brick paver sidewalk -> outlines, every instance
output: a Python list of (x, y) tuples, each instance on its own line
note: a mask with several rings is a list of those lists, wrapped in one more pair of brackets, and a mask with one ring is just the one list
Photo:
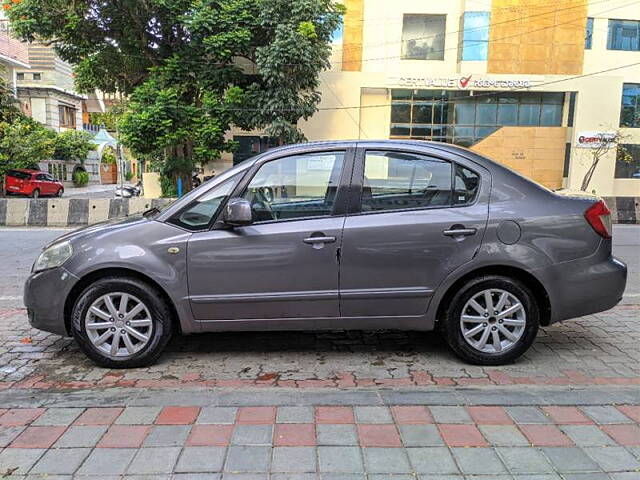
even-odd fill
[(360, 332), (251, 332), (206, 334), (174, 338), (156, 366), (140, 369), (113, 371), (97, 368), (80, 352), (72, 340), (29, 328), (24, 309), (0, 307), (0, 388), (29, 388), (50, 389), (126, 387), (152, 388), (197, 387), (239, 387), (268, 386), (289, 388), (402, 387), (437, 385), (449, 386), (512, 385), (640, 385), (640, 305), (627, 305), (542, 329), (530, 351), (516, 364), (501, 367), (485, 368), (468, 365), (454, 357), (438, 333), (383, 331)]
[[(413, 397), (395, 396), (403, 405), (382, 405), (366, 400), (374, 397), (346, 392), (331, 398), (331, 404), (294, 403), (294, 395), (266, 396), (266, 400), (278, 399), (278, 405), (260, 404), (260, 391), (246, 391), (239, 407), (210, 391), (207, 398), (216, 405), (196, 406), (189, 404), (152, 404), (153, 392), (138, 406), (114, 399), (77, 395), (63, 407), (10, 408), (0, 411), (0, 477), (5, 478), (70, 478), (108, 478), (199, 479), (290, 480), (433, 479), (538, 480), (583, 479), (636, 480), (640, 478), (640, 404), (533, 405), (519, 404), (512, 393), (504, 392), (504, 399), (514, 406), (477, 405), (473, 406), (406, 404)], [(606, 392), (586, 392), (583, 397), (604, 398)], [(109, 406), (84, 408), (80, 404), (98, 405), (104, 400)], [(559, 392), (542, 394), (546, 402)], [(5, 399), (11, 403), (11, 392), (5, 392)], [(248, 397), (253, 398), (254, 405), (246, 406)], [(478, 399), (486, 393), (474, 392)]]

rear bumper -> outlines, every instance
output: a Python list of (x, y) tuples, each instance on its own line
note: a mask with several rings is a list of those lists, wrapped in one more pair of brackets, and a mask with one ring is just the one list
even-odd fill
[(626, 286), (627, 274), (627, 265), (610, 255), (604, 259), (597, 261), (593, 259), (584, 259), (550, 267), (555, 271), (549, 272), (554, 278), (550, 284), (554, 286), (553, 292), (549, 292), (551, 307), (551, 323), (605, 311), (615, 306), (621, 301)]
[(69, 336), (65, 323), (64, 312), (65, 302), (72, 288), (79, 279), (64, 268), (60, 267), (31, 274), (24, 285), (24, 302), (27, 309), (29, 322), (34, 328), (64, 336)]

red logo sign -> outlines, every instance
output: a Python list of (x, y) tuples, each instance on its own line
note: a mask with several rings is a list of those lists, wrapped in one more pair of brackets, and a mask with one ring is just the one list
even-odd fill
[(472, 75), (467, 76), (469, 77), (462, 77), (459, 79), (459, 83), (461, 88), (466, 88), (470, 81), (472, 77)]

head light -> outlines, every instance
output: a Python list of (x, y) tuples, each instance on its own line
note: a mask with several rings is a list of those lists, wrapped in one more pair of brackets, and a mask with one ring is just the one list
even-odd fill
[(33, 267), (33, 272), (38, 272), (44, 270), (61, 266), (66, 261), (73, 255), (73, 249), (71, 245), (68, 241), (64, 241), (51, 246), (42, 252), (36, 261)]

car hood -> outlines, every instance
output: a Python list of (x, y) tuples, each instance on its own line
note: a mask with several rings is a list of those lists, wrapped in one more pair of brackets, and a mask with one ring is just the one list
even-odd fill
[(123, 229), (131, 227), (134, 225), (143, 224), (153, 220), (149, 218), (145, 218), (142, 213), (130, 215), (124, 218), (110, 220), (98, 223), (69, 232), (57, 238), (45, 246), (44, 249), (63, 241), (75, 241), (92, 236)]

